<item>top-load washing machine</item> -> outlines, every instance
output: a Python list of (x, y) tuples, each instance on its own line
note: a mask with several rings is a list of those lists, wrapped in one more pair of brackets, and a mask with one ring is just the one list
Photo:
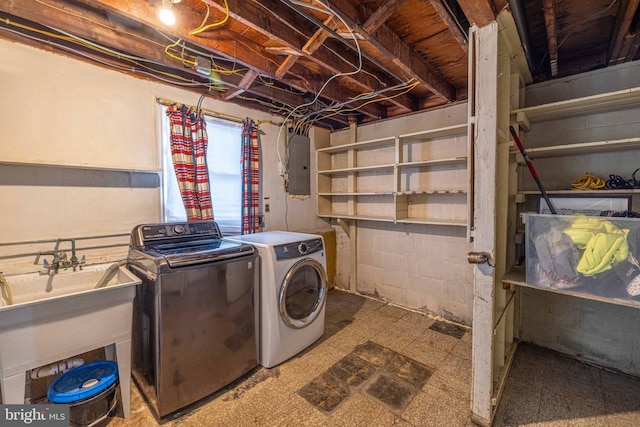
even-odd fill
[(259, 303), (257, 316), (259, 324), (259, 348), (258, 361), (263, 367), (271, 368), (285, 361), (304, 350), (324, 334), (325, 304), (327, 289), (326, 260), (323, 240), (321, 236), (310, 234), (276, 231), (270, 231), (239, 236), (224, 237), (225, 239), (253, 245), (259, 250), (261, 269), (259, 291)]

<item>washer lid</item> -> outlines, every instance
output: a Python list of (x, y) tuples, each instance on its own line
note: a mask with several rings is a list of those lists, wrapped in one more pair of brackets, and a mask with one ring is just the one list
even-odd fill
[(53, 403), (67, 403), (79, 401), (96, 395), (103, 391), (115, 383), (118, 378), (117, 363), (110, 361), (97, 361), (74, 368), (56, 379), (49, 387), (47, 396), (49, 401)]

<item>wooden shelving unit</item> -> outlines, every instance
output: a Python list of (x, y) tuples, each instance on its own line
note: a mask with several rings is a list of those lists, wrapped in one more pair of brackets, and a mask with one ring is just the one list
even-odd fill
[[(620, 111), (640, 107), (640, 87), (633, 88), (533, 106), (512, 110), (511, 115), (525, 132), (530, 130), (531, 123), (542, 123), (548, 121), (600, 113)], [(585, 155), (640, 150), (640, 137), (630, 137), (621, 139), (612, 139), (566, 144), (560, 144), (537, 147), (527, 147), (526, 151), (531, 159), (539, 159), (578, 155)], [(568, 290), (545, 288), (527, 283), (524, 268), (520, 267), (511, 270), (503, 279), (503, 283), (510, 285), (521, 286), (610, 303), (635, 307), (640, 307), (640, 301), (607, 298)], [(546, 189), (548, 195), (567, 195), (578, 196), (600, 195), (604, 197), (608, 195), (640, 195), (640, 189), (624, 189), (610, 190), (606, 189), (592, 190)], [(540, 190), (524, 190), (518, 189), (517, 193), (524, 197), (519, 201), (524, 202), (527, 195), (541, 195)], [(605, 180), (609, 177), (601, 177)]]
[(512, 110), (512, 114), (516, 115), (516, 120), (525, 130), (529, 130), (527, 123), (539, 122), (595, 113), (602, 112), (619, 110), (629, 108), (640, 107), (640, 87), (637, 87), (628, 89), (582, 97)]
[(318, 216), (326, 218), (355, 219), (398, 223), (467, 226), (467, 167), (468, 161), (467, 123), (425, 131), (323, 148), (316, 151), (318, 170)]
[(582, 292), (577, 292), (570, 289), (562, 289), (544, 288), (527, 283), (525, 269), (521, 267), (517, 267), (508, 272), (503, 278), (502, 282), (507, 285), (519, 286), (534, 289), (551, 292), (558, 294), (567, 295), (575, 297), (613, 304), (621, 305), (636, 308), (640, 308), (640, 301), (616, 298), (609, 298)]

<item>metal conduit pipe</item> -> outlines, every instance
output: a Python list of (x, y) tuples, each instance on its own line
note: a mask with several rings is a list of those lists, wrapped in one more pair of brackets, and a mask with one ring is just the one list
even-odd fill
[[(299, 8), (295, 4), (288, 0), (279, 0), (283, 3), (315, 25), (323, 29), (328, 32), (338, 40), (347, 46), (352, 50), (357, 51), (356, 47), (335, 31), (327, 26), (312, 15)], [(360, 52), (362, 56), (375, 65), (380, 68), (399, 81), (402, 82), (408, 80), (399, 76), (387, 69), (384, 65), (380, 63), (374, 58), (364, 52)]]
[(531, 40), (526, 23), (524, 9), (521, 0), (508, 0), (509, 5), (523, 46), (523, 48), (530, 72), (533, 74), (538, 66), (534, 63), (533, 52), (531, 45)]

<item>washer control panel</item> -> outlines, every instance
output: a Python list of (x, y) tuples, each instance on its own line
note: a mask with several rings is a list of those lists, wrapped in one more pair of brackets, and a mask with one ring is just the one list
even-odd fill
[(138, 226), (137, 236), (141, 245), (162, 240), (180, 239), (182, 237), (188, 236), (192, 238), (206, 238), (213, 239), (223, 237), (216, 222), (212, 221), (196, 221), (194, 222), (164, 223), (156, 224), (147, 224)]
[(323, 242), (321, 238), (273, 246), (274, 248), (277, 260), (283, 260), (303, 257), (323, 250)]

